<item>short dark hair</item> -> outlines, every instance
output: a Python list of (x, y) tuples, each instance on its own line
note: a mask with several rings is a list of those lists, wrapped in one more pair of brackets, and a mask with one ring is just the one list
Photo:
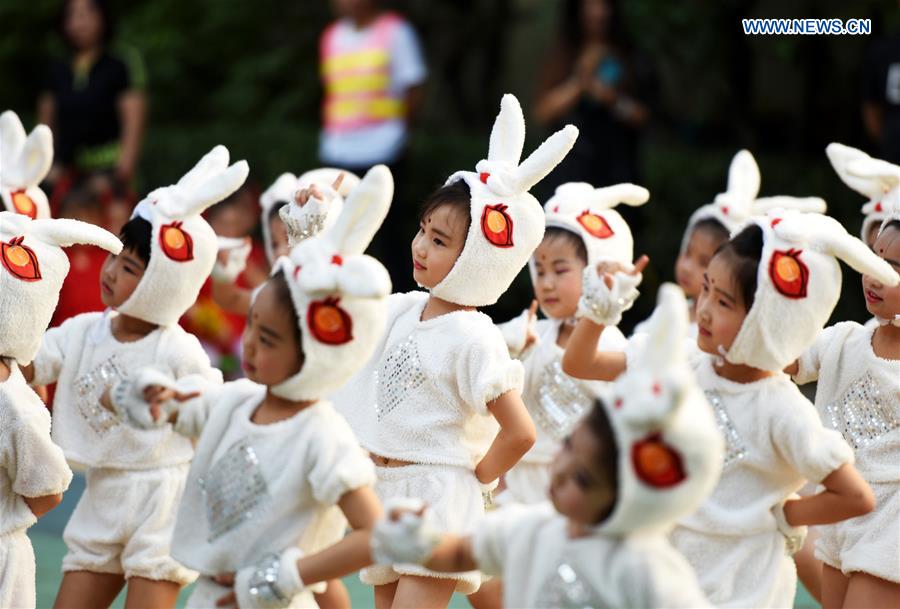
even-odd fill
[(299, 319), (286, 278), (285, 274), (283, 270), (279, 270), (272, 275), (268, 281), (274, 286), (276, 296), (280, 304), (289, 311), (298, 347), (302, 367), (304, 358), (302, 344), (303, 346), (302, 336), (299, 325)]
[[(597, 465), (605, 480), (609, 483), (612, 490), (618, 500), (619, 478), (619, 449), (614, 432), (603, 402), (599, 399), (595, 399), (592, 409), (585, 419), (586, 424), (598, 443)], [(608, 517), (615, 506), (615, 500), (609, 510), (601, 516), (600, 521)]]
[(727, 256), (731, 259), (734, 282), (739, 290), (747, 311), (753, 306), (757, 287), (757, 276), (763, 248), (763, 233), (759, 226), (753, 224), (746, 227), (734, 237), (721, 245), (716, 251), (715, 256), (722, 255)]
[(577, 257), (586, 265), (588, 264), (588, 257), (586, 245), (582, 237), (570, 230), (565, 228), (554, 226), (549, 226), (545, 230), (543, 241), (548, 241), (558, 239), (565, 240), (573, 246)]
[(467, 183), (462, 178), (434, 190), (423, 202), (420, 208), (418, 219), (420, 223), (433, 213), (439, 208), (448, 205), (461, 214), (466, 223), (464, 235), (467, 235), (471, 222), (471, 192)]
[(720, 244), (728, 240), (731, 232), (718, 220), (714, 218), (706, 218), (695, 223), (691, 233), (699, 231), (704, 232), (708, 234)]
[(885, 230), (889, 228), (893, 228), (900, 231), (900, 219), (893, 219), (886, 224), (879, 232), (879, 234)]
[(281, 208), (287, 206), (288, 202), (283, 200), (279, 200), (274, 203), (271, 207), (269, 211), (267, 216), (266, 221), (269, 225), (276, 217), (280, 218), (279, 212)]
[(135, 216), (125, 223), (119, 233), (119, 237), (123, 245), (123, 249), (128, 249), (134, 251), (143, 262), (146, 267), (150, 262), (151, 252), (152, 224), (139, 216)]

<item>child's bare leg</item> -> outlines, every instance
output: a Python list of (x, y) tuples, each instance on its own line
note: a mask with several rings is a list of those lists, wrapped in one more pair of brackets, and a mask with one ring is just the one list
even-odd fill
[(821, 591), (822, 599), (822, 609), (842, 609), (850, 580), (840, 571), (824, 563), (822, 569)]
[(125, 603), (125, 609), (174, 609), (181, 587), (178, 583), (162, 580), (153, 580), (141, 577), (130, 577), (128, 581), (128, 590)]
[(375, 609), (391, 609), (396, 590), (399, 582), (394, 582), (389, 584), (376, 586), (374, 588)]
[(54, 609), (103, 609), (108, 608), (125, 585), (124, 575), (109, 573), (101, 573), (89, 571), (65, 571), (54, 605)]
[(457, 583), (456, 579), (451, 579), (403, 575), (398, 582), (391, 609), (446, 609)]
[(819, 604), (822, 604), (822, 571), (823, 563), (814, 557), (814, 551), (815, 541), (818, 536), (814, 527), (810, 527), (807, 537), (803, 546), (793, 557), (796, 565), (798, 576), (806, 589), (814, 598)]
[(853, 608), (864, 607), (868, 609), (895, 609), (900, 606), (900, 584), (888, 581), (867, 573), (856, 572), (851, 574), (844, 601), (844, 607)]
[(351, 609), (350, 598), (348, 591), (340, 579), (328, 580), (326, 591), (320, 594), (314, 594), (315, 600), (320, 609)]
[(503, 609), (502, 596), (503, 592), (501, 579), (491, 579), (480, 586), (479, 590), (472, 594), (468, 595), (468, 600), (474, 609)]

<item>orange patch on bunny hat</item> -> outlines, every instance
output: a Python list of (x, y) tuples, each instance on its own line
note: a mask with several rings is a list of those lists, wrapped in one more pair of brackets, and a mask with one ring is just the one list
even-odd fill
[(632, 464), (639, 479), (648, 485), (659, 488), (667, 488), (682, 482), (686, 477), (680, 455), (662, 439), (661, 434), (655, 433), (633, 444), (631, 452)]
[(307, 324), (314, 337), (320, 342), (330, 345), (339, 345), (344, 344), (352, 340), (352, 319), (346, 311), (339, 306), (339, 299), (331, 297), (324, 300), (310, 302), (307, 313)]
[(16, 212), (35, 220), (37, 216), (37, 207), (33, 200), (27, 194), (25, 190), (18, 190), (10, 192), (13, 207)]
[(486, 238), (491, 244), (501, 248), (508, 248), (514, 246), (513, 239), (513, 219), (505, 212), (508, 208), (505, 204), (487, 205), (482, 213), (481, 224), (482, 232)]
[(42, 278), (38, 261), (36, 255), (32, 249), (22, 244), (24, 237), (12, 238), (9, 243), (0, 243), (0, 262), (2, 262), (3, 267), (15, 277), (24, 281), (37, 281)]
[(160, 244), (166, 256), (177, 262), (186, 262), (193, 259), (193, 242), (191, 236), (182, 228), (182, 222), (176, 221), (169, 224), (162, 226), (160, 230)]
[(603, 239), (609, 238), (613, 236), (614, 232), (609, 225), (605, 218), (599, 215), (593, 213), (588, 210), (586, 210), (576, 218), (580, 225), (592, 236), (596, 238)]
[(794, 299), (799, 299), (807, 297), (807, 287), (809, 275), (808, 267), (800, 260), (801, 250), (792, 249), (787, 251), (775, 251), (770, 260), (769, 273), (775, 287), (782, 295)]

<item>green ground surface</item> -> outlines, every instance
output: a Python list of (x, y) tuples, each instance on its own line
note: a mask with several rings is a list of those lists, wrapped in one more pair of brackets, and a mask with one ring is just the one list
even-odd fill
[[(28, 531), (33, 543), (37, 562), (37, 609), (48, 609), (52, 607), (61, 578), (60, 566), (66, 550), (62, 537), (62, 531), (83, 490), (84, 478), (77, 474), (61, 505)], [(352, 600), (353, 607), (366, 608), (374, 607), (371, 588), (361, 583), (356, 575), (344, 579)], [(794, 609), (818, 609), (818, 605), (801, 586), (795, 601)], [(455, 594), (450, 606), (454, 609), (469, 607), (468, 603), (464, 597)], [(189, 587), (179, 597), (178, 607), (183, 607), (189, 595)], [(112, 606), (118, 609), (124, 607), (124, 591)]]

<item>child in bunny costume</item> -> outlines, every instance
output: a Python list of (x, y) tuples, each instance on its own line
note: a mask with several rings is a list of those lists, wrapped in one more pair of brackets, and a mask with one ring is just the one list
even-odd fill
[[(382, 500), (397, 496), (420, 496), (428, 502), (445, 529), (462, 533), (471, 529), (483, 514), (482, 484), (491, 485), (532, 447), (535, 430), (520, 396), (523, 378), (522, 364), (511, 359), (501, 333), (488, 317), (475, 309), (494, 303), (514, 279), (542, 239), (545, 218), (538, 202), (527, 192), (566, 155), (578, 133), (574, 127), (565, 127), (519, 164), (524, 142), (524, 118), (516, 97), (505, 95), (491, 134), (488, 158), (477, 164), (476, 172), (457, 172), (425, 202), (418, 231), (412, 243), (413, 278), (427, 290), (390, 296), (386, 329), (366, 367), (333, 398), (376, 463), (376, 490)], [(419, 566), (395, 564), (375, 566), (361, 571), (361, 581), (375, 586), (378, 605), (441, 606), (447, 603), (454, 589), (470, 594), (480, 586), (480, 573), (439, 574)]]
[[(718, 607), (790, 607), (796, 590), (796, 571), (789, 555), (802, 545), (803, 525), (831, 523), (867, 513), (873, 508), (872, 491), (853, 466), (853, 452), (838, 432), (824, 428), (812, 406), (782, 370), (810, 345), (836, 305), (842, 283), (838, 257), (856, 269), (886, 281), (894, 272), (833, 219), (819, 214), (777, 209), (754, 219), (715, 254), (708, 268), (697, 309), (699, 351), (691, 359), (692, 368), (713, 409), (726, 444), (722, 476), (712, 496), (693, 514), (681, 520), (671, 536), (674, 545), (691, 563), (709, 600)], [(585, 372), (574, 364), (587, 355), (593, 378), (607, 380), (636, 365), (633, 354), (647, 338), (638, 334), (624, 353), (594, 354), (593, 332), (610, 316), (614, 316), (636, 297), (640, 274), (623, 272), (601, 276), (594, 270), (585, 277), (584, 316), (576, 328), (564, 358), (564, 370), (580, 376)], [(826, 487), (822, 493), (796, 499), (789, 498), (808, 480)]]
[[(233, 595), (242, 609), (258, 607), (316, 607), (309, 585), (351, 572), (367, 557), (366, 544), (359, 544), (382, 511), (373, 490), (374, 467), (356, 441), (348, 424), (323, 397), (338, 388), (366, 362), (383, 330), (390, 282), (386, 269), (363, 252), (386, 215), (393, 192), (392, 176), (385, 166), (377, 166), (368, 173), (330, 225), (277, 260), (272, 276), (255, 296), (243, 338), (243, 366), (248, 378), (216, 387), (191, 376), (175, 381), (151, 369), (142, 372), (132, 392), (121, 403), (130, 422), (148, 428), (171, 421), (178, 433), (199, 438), (174, 531), (172, 555), (202, 574), (188, 607), (210, 607), (230, 592), (218, 576), (236, 573)], [(357, 556), (321, 564), (313, 554), (339, 541), (329, 552)], [(151, 417), (146, 400), (162, 405), (163, 415)], [(347, 523), (360, 531), (342, 540)]]
[(219, 145), (200, 160), (176, 185), (156, 189), (135, 207), (133, 217), (122, 229), (123, 252), (106, 260), (101, 278), (101, 294), (108, 311), (78, 315), (46, 333), (34, 361), (24, 374), (34, 386), (58, 382), (52, 433), (71, 464), (87, 468), (87, 488), (63, 534), (69, 550), (63, 562), (64, 579), (56, 602), (65, 607), (108, 607), (127, 580), (130, 596), (157, 607), (173, 606), (180, 587), (196, 577), (170, 557), (169, 548), (175, 513), (193, 453), (191, 442), (167, 427), (141, 431), (125, 424), (110, 406), (110, 398), (130, 385), (132, 372), (144, 366), (156, 366), (177, 377), (194, 374), (221, 383), (221, 373), (210, 364), (197, 339), (180, 328), (178, 319), (196, 298), (213, 265), (216, 252), (215, 234), (199, 213), (239, 188), (249, 172), (245, 161), (229, 166), (228, 150)]
[[(877, 502), (875, 511), (865, 516), (819, 528), (820, 537), (816, 542), (816, 557), (824, 561), (822, 591), (825, 607), (886, 607), (895, 605), (900, 595), (900, 477), (897, 466), (900, 461), (900, 273), (900, 202), (896, 198), (897, 186), (900, 182), (900, 168), (861, 154), (841, 167), (846, 182), (864, 184), (881, 183), (888, 192), (879, 211), (885, 217), (871, 249), (893, 269), (893, 276), (863, 275), (862, 282), (867, 308), (875, 320), (864, 326), (852, 321), (841, 322), (822, 331), (811, 347), (787, 370), (799, 384), (818, 380), (815, 402), (825, 426), (840, 432), (854, 450), (857, 468), (872, 488)], [(833, 143), (827, 150), (833, 159), (842, 151)]]
[(0, 607), (35, 608), (35, 557), (25, 530), (38, 518), (58, 504), (73, 477), (62, 451), (50, 439), (50, 416), (37, 394), (27, 384), (19, 368), (32, 361), (57, 303), (59, 292), (69, 268), (68, 258), (61, 248), (78, 243), (95, 244), (115, 254), (121, 250), (121, 244), (113, 235), (98, 227), (72, 220), (30, 220), (27, 216), (0, 211), (0, 309), (4, 312), (0, 324)]
[[(291, 173), (283, 173), (260, 197), (261, 216), (260, 220), (266, 257), (271, 267), (277, 258), (288, 253), (291, 247), (332, 224), (339, 214), (345, 197), (359, 184), (359, 178), (350, 172), (331, 168), (321, 168), (308, 171), (298, 177)], [(220, 307), (230, 312), (246, 315), (250, 307), (251, 291), (240, 287), (235, 282), (244, 269), (252, 248), (249, 238), (242, 239), (219, 237), (219, 254), (211, 275), (213, 282), (213, 298)], [(309, 196), (301, 202), (296, 200), (299, 193), (314, 185), (319, 197)]]
[[(432, 569), (453, 571), (475, 567), (504, 579), (504, 607), (700, 607), (709, 605), (688, 562), (671, 546), (666, 535), (677, 520), (693, 512), (714, 489), (722, 465), (723, 443), (710, 407), (693, 378), (682, 346), (688, 327), (688, 307), (680, 288), (667, 284), (660, 289), (659, 306), (648, 324), (649, 344), (636, 358), (635, 366), (615, 382), (608, 400), (598, 401), (566, 439), (552, 463), (553, 474), (548, 489), (551, 503), (537, 506), (505, 506), (489, 514), (468, 538), (438, 534), (430, 529), (428, 507), (423, 518), (411, 512), (389, 514), (396, 519), (379, 522), (372, 536), (373, 556), (380, 561), (418, 561)], [(389, 513), (407, 501), (385, 506)]]
[(50, 210), (47, 196), (39, 186), (51, 168), (53, 160), (53, 146), (52, 133), (46, 125), (38, 125), (27, 136), (19, 117), (12, 111), (6, 111), (0, 117), (0, 197), (6, 210), (25, 215), (33, 219), (40, 218), (45, 219), (50, 218)]
[[(633, 258), (633, 238), (627, 223), (614, 208), (621, 203), (636, 206), (644, 204), (649, 198), (648, 190), (632, 184), (622, 184), (596, 189), (587, 183), (569, 183), (560, 186), (544, 206), (547, 228), (543, 239), (528, 265), (537, 302), (547, 319), (534, 322), (534, 311), (526, 311), (516, 319), (500, 326), (512, 355), (522, 361), (525, 371), (525, 386), (523, 398), (537, 429), (536, 445), (504, 476), (506, 490), (497, 497), (498, 502), (538, 503), (546, 500), (550, 471), (549, 467), (562, 439), (590, 408), (593, 401), (607, 389), (606, 384), (576, 380), (562, 372), (561, 362), (565, 347), (574, 325), (578, 301), (581, 295), (581, 280), (584, 266), (594, 267), (602, 260), (613, 260), (627, 265)], [(603, 350), (620, 350), (625, 348), (625, 338), (616, 326), (604, 329), (599, 346)]]

